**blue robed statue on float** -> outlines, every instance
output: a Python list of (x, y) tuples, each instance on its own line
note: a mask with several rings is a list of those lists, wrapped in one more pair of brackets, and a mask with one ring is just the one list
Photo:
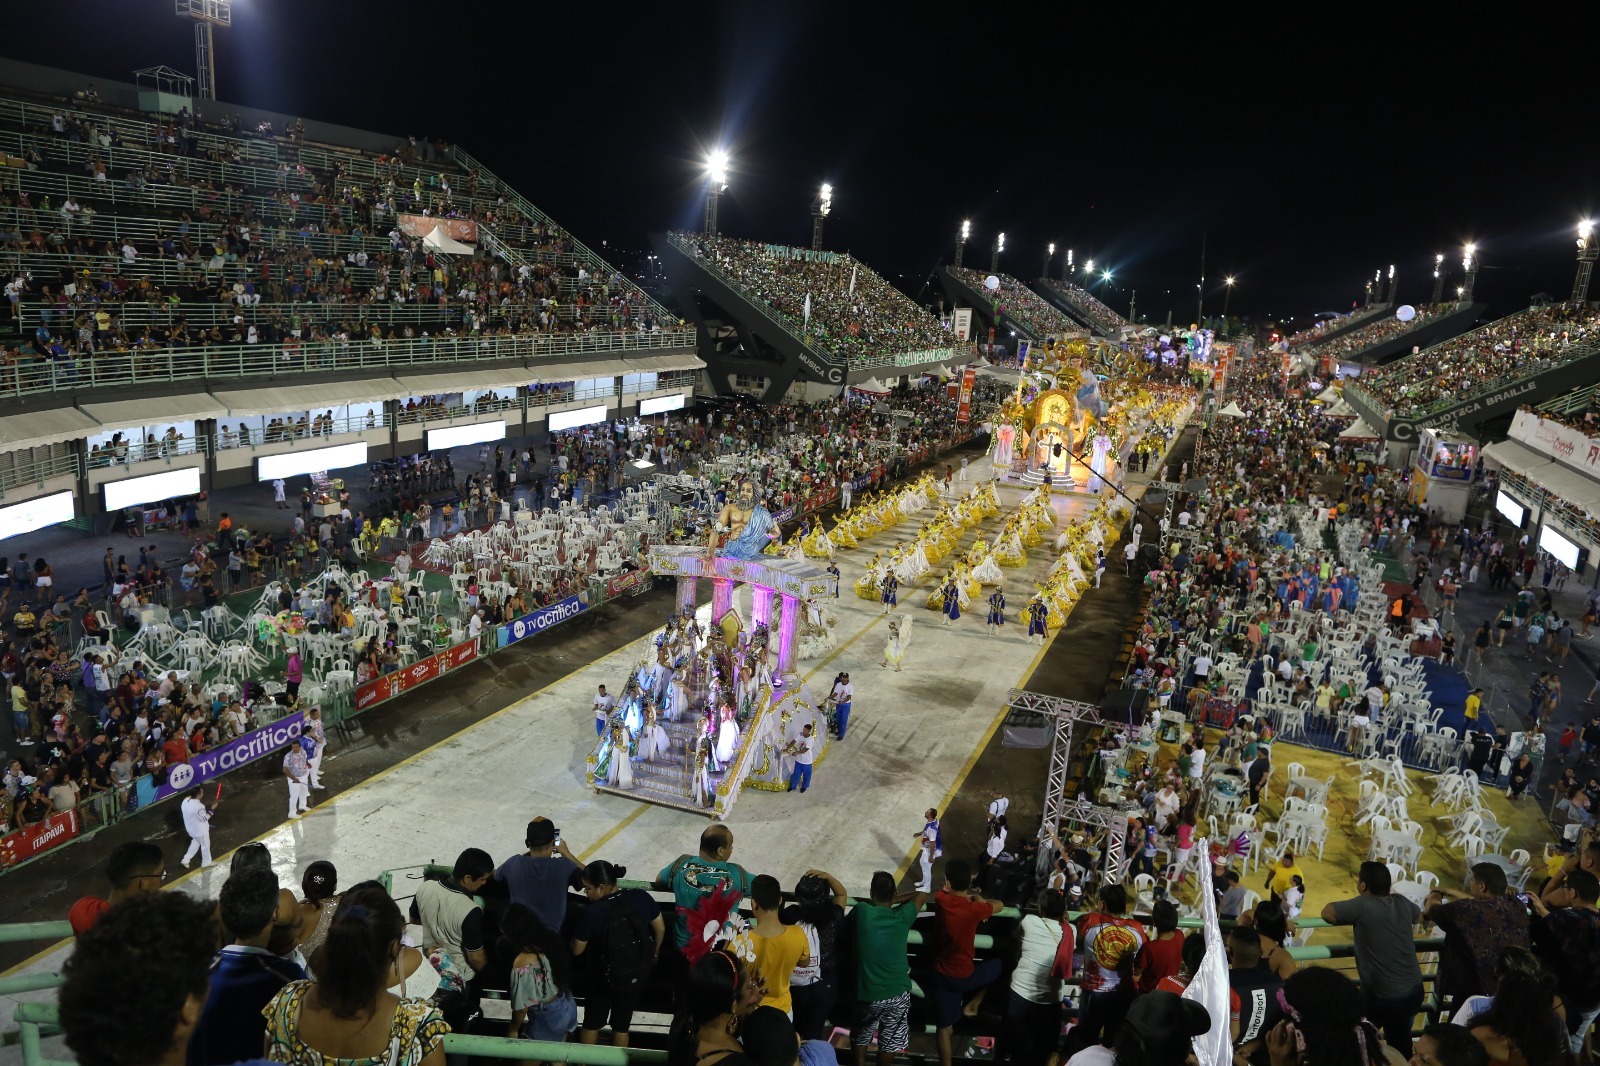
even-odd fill
[(757, 558), (780, 532), (770, 513), (760, 501), (754, 480), (742, 477), (735, 484), (724, 505), (716, 516), (714, 533), (722, 539), (716, 555), (745, 560)]

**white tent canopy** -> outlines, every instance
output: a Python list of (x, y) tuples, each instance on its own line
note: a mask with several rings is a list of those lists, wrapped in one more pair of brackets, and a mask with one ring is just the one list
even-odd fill
[(1247, 417), (1246, 412), (1240, 407), (1236, 401), (1230, 401), (1227, 405), (1215, 413), (1219, 417), (1242, 418)]
[(1346, 440), (1378, 440), (1380, 435), (1362, 418), (1358, 417), (1353, 423), (1339, 434), (1340, 438)]
[(891, 390), (874, 377), (850, 386), (854, 390), (871, 393), (882, 394), (886, 394)]
[(451, 238), (443, 225), (434, 227), (423, 239), (423, 243), (430, 248), (444, 253), (472, 255), (474, 251), (473, 246), (462, 243)]

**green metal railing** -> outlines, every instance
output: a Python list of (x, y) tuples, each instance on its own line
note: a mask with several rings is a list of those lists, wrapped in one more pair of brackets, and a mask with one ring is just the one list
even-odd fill
[(8, 463), (0, 466), (0, 499), (9, 490), (30, 486), (40, 486), (50, 479), (65, 476), (77, 477), (80, 471), (77, 454), (53, 455), (35, 459), (24, 458), (13, 452)]

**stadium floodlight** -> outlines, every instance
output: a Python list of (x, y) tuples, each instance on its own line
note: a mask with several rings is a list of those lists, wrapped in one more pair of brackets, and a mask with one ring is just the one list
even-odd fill
[(1113, 275), (1111, 270), (1107, 269), (1102, 272), (1102, 280), (1107, 283), (1111, 281)]
[(1005, 232), (1000, 232), (997, 236), (996, 241), (992, 250), (990, 273), (993, 274), (998, 272), (998, 259), (1000, 252), (1004, 251), (1005, 241)]
[(965, 245), (970, 237), (971, 229), (970, 220), (963, 220), (958, 235), (954, 260), (954, 265), (958, 270), (962, 267)]
[(1231, 297), (1231, 292), (1236, 280), (1232, 275), (1225, 277), (1224, 314), (1223, 312), (1224, 328), (1226, 328), (1226, 322), (1228, 315), (1229, 302)]
[(1585, 303), (1594, 264), (1600, 253), (1600, 248), (1593, 239), (1594, 223), (1591, 219), (1583, 219), (1578, 224), (1577, 252), (1578, 266), (1577, 274), (1571, 299), (1575, 303)]
[(823, 232), (823, 224), (825, 219), (831, 211), (833, 188), (830, 183), (822, 183), (818, 195), (812, 206), (813, 224), (813, 249), (818, 250), (822, 248)]
[(1067, 251), (1066, 258), (1064, 263), (1062, 281), (1067, 284), (1070, 280), (1070, 276), (1074, 269), (1074, 250), (1070, 248)]
[(1463, 264), (1465, 275), (1464, 284), (1461, 288), (1460, 297), (1465, 300), (1470, 300), (1479, 266), (1478, 258), (1476, 254), (1477, 248), (1475, 242), (1467, 242), (1464, 247)]
[(1433, 274), (1434, 279), (1434, 285), (1432, 297), (1432, 305), (1437, 305), (1441, 302), (1443, 282), (1443, 264), (1446, 256), (1442, 253), (1436, 253), (1435, 260), (1435, 266)]
[(706, 163), (707, 189), (705, 233), (714, 237), (718, 233), (717, 218), (718, 199), (727, 186), (730, 158), (726, 150), (718, 149), (708, 155)]
[(1049, 267), (1055, 253), (1056, 245), (1052, 242), (1047, 245), (1047, 251), (1044, 260), (1044, 264), (1041, 276), (1043, 278), (1048, 278), (1049, 274)]

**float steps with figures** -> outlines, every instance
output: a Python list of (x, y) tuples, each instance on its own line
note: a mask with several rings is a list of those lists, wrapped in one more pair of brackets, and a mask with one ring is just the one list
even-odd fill
[[(710, 818), (715, 818), (715, 809), (711, 806), (701, 807), (694, 801), (688, 751), (697, 731), (691, 723), (662, 721), (669, 740), (669, 753), (652, 760), (635, 759), (632, 764), (634, 779), (632, 789), (626, 789), (596, 780), (595, 791), (684, 811)], [(734, 754), (736, 761), (745, 742), (747, 732), (741, 732)]]

